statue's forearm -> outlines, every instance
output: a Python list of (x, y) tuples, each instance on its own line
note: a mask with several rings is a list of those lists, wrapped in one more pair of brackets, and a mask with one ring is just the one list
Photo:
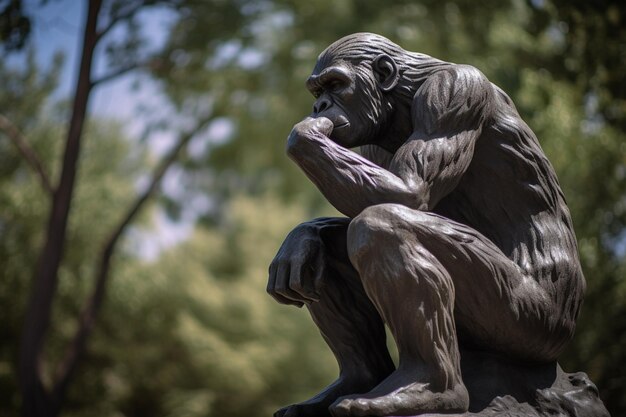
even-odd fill
[(288, 154), (294, 160), (334, 207), (345, 215), (352, 218), (359, 214), (365, 208), (373, 205), (385, 203), (396, 203), (418, 209), (423, 208), (424, 201), (418, 187), (410, 187), (403, 180), (392, 173), (378, 166), (350, 150), (338, 145), (327, 137), (319, 133), (304, 136), (292, 135), (289, 140), (288, 147)]

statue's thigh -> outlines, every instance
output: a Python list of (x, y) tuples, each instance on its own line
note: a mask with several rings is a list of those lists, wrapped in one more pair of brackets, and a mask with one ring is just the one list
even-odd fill
[(413, 244), (418, 245), (435, 256), (448, 273), (454, 285), (456, 327), (462, 342), (537, 359), (543, 359), (544, 351), (553, 349), (545, 345), (555, 345), (561, 341), (551, 340), (554, 329), (551, 316), (554, 312), (551, 302), (544, 291), (532, 277), (525, 276), (514, 262), (505, 256), (497, 246), (477, 231), (467, 226), (438, 215), (394, 205), (386, 213), (394, 216), (393, 228), (397, 230), (404, 229), (403, 236), (415, 236)]

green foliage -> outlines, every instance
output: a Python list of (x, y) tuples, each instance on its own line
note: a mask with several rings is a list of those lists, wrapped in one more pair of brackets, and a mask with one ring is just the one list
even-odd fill
[[(227, 221), (218, 229), (197, 231), (189, 241), (170, 251), (153, 264), (127, 259), (120, 261), (98, 333), (93, 341), (88, 372), (81, 374), (70, 396), (72, 404), (68, 414), (78, 416), (109, 415), (115, 411), (130, 415), (177, 416), (266, 416), (282, 404), (312, 394), (312, 388), (331, 382), (336, 366), (305, 312), (274, 303), (264, 292), (267, 275), (267, 260), (273, 256), (283, 236), (305, 216), (303, 207), (284, 206), (272, 195), (255, 198), (239, 195), (229, 201)], [(96, 400), (103, 392), (107, 403)], [(236, 265), (236, 271), (224, 265)]]
[[(0, 302), (3, 306), (0, 312), (0, 372), (0, 407), (15, 407), (17, 403), (15, 373), (15, 361), (17, 354), (17, 344), (24, 306), (28, 294), (31, 266), (41, 240), (41, 223), (45, 217), (46, 209), (46, 201), (35, 178), (6, 136), (2, 135), (0, 139), (0, 232), (2, 236), (0, 247)], [(46, 141), (45, 137), (49, 138), (57, 133), (51, 124), (41, 119), (37, 125), (35, 121), (41, 116), (44, 99), (52, 92), (56, 81), (56, 71), (41, 75), (34, 66), (31, 54), (26, 68), (21, 72), (8, 68), (0, 61), (0, 79), (5, 87), (0, 92), (0, 108), (7, 112), (7, 117), (12, 117), (23, 127), (24, 133), (30, 135), (36, 130), (40, 135), (33, 134), (31, 146), (39, 152), (52, 153), (54, 148), (53, 141)], [(24, 93), (32, 94), (33, 101), (18, 100)]]
[[(163, 50), (151, 57), (152, 75), (159, 80), (174, 109), (192, 118), (209, 109), (235, 127), (224, 144), (212, 144), (201, 156), (189, 150), (180, 163), (187, 191), (209, 196), (214, 209), (199, 213), (201, 220), (188, 241), (163, 253), (155, 262), (146, 262), (128, 244), (115, 260), (107, 299), (85, 360), (71, 387), (65, 414), (79, 416), (265, 416), (279, 406), (305, 398), (334, 378), (335, 364), (305, 312), (275, 304), (265, 293), (266, 269), (286, 232), (297, 223), (324, 212), (332, 212), (319, 193), (284, 155), (284, 142), (292, 126), (310, 111), (312, 99), (302, 86), (319, 52), (332, 41), (353, 31), (379, 32), (407, 48), (456, 62), (475, 65), (511, 95), (524, 119), (532, 127), (556, 169), (573, 216), (589, 290), (576, 335), (562, 362), (565, 369), (588, 371), (614, 416), (626, 413), (625, 379), (620, 364), (626, 361), (626, 263), (624, 259), (626, 228), (626, 121), (623, 70), (624, 4), (606, 1), (598, 7), (559, 1), (433, 1), (252, 1), (163, 2), (175, 5), (177, 20)], [(138, 142), (126, 140), (119, 125), (95, 119), (90, 124), (80, 166), (80, 177), (61, 276), (59, 294), (47, 355), (56, 360), (76, 326), (76, 312), (90, 289), (95, 257), (106, 234), (135, 194), (134, 181), (150, 167)], [(19, 329), (49, 204), (33, 173), (0, 133), (0, 342), (0, 415), (15, 415), (18, 402), (14, 377)], [(49, 102), (62, 61), (43, 74), (30, 59), (22, 69), (7, 69), (0, 60), (0, 111), (18, 125), (55, 179), (63, 134), (65, 106)], [(124, 66), (124, 48), (131, 47), (133, 55), (142, 44), (136, 31), (110, 50), (111, 65)], [(158, 204), (179, 211), (191, 203), (169, 197)], [(147, 214), (142, 227), (149, 228), (154, 224)], [(108, 11), (119, 14), (123, 1)]]
[(622, 69), (626, 63), (624, 48), (626, 41), (626, 6), (624, 2), (607, 0), (596, 2), (570, 2), (562, 0), (553, 0), (536, 9), (534, 23), (528, 27), (532, 33), (551, 33), (559, 39), (559, 54), (552, 54), (540, 57), (540, 64), (546, 66), (556, 78), (561, 78), (594, 95), (597, 101), (598, 111), (609, 124), (616, 125), (623, 131), (626, 127), (626, 95), (625, 78)]
[[(75, 329), (78, 309), (92, 286), (92, 270), (103, 240), (135, 194), (133, 183), (142, 169), (146, 169), (145, 157), (139, 149), (131, 149), (131, 143), (126, 140), (118, 122), (97, 120), (87, 126), (85, 147), (82, 158), (83, 163), (69, 227), (69, 237), (63, 266), (61, 270), (58, 298), (53, 315), (52, 337), (46, 347), (46, 356), (53, 363), (57, 362)], [(0, 303), (3, 307), (0, 312), (0, 414), (4, 415), (17, 408), (16, 383), (15, 370), (19, 337), (34, 267), (43, 238), (43, 228), (48, 219), (50, 196), (44, 192), (31, 169), (4, 135), (0, 139), (0, 161), (5, 161), (0, 172), (0, 234)], [(61, 153), (65, 130), (54, 116), (57, 111), (50, 108), (64, 106), (47, 100), (55, 85), (55, 67), (48, 73), (42, 73), (30, 59), (20, 75), (16, 70), (0, 66), (0, 79), (8, 80), (8, 88), (0, 92), (0, 108), (7, 109), (5, 115), (19, 121), (31, 147), (37, 152), (45, 169), (53, 179)], [(54, 369), (46, 369), (46, 374), (49, 379)]]

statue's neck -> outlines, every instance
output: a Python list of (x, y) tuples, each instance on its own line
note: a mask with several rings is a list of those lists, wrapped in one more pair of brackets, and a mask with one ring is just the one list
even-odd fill
[(405, 106), (399, 106), (394, 110), (390, 121), (387, 122), (385, 127), (383, 127), (382, 132), (386, 132), (379, 139), (376, 144), (389, 152), (395, 154), (398, 149), (405, 143), (407, 142), (413, 131), (413, 127), (411, 121), (410, 109)]

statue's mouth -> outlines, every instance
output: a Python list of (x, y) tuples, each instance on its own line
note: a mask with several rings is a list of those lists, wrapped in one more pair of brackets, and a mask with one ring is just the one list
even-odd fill
[(347, 121), (336, 125), (334, 125), (334, 129), (339, 129), (344, 128), (350, 125), (351, 124)]

